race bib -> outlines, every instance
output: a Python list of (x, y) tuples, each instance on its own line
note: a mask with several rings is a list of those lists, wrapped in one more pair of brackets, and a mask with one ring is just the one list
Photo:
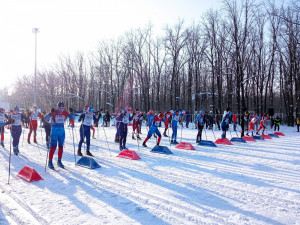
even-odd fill
[(129, 121), (129, 114), (125, 114), (125, 117), (123, 119), (123, 123), (127, 124)]
[(31, 120), (37, 120), (37, 118), (38, 114), (36, 112), (32, 112), (31, 115)]
[(4, 123), (5, 122), (5, 118), (4, 114), (0, 114), (0, 123)]
[(63, 125), (65, 118), (65, 116), (63, 115), (56, 115), (55, 120), (56, 123), (62, 123)]
[(85, 114), (85, 116), (83, 124), (87, 126), (92, 126), (93, 122), (93, 114), (91, 115), (89, 114)]
[(21, 125), (21, 114), (14, 114), (10, 117), (13, 119), (14, 119), (14, 123), (11, 125), (19, 126), (17, 125)]
[(155, 124), (155, 126), (159, 126), (160, 122), (161, 121), (156, 121)]

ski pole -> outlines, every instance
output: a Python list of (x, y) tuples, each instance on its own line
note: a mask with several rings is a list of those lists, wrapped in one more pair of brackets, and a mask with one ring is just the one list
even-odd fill
[(43, 134), (41, 127), (40, 129), (41, 133), (42, 143), (43, 145), (43, 135), (42, 132)]
[(107, 144), (109, 149), (110, 155), (111, 158), (111, 155), (112, 157), (111, 152), (108, 142), (106, 134), (104, 127), (103, 128), (103, 129), (105, 136)]
[(22, 146), (23, 148), (24, 136), (24, 130), (26, 129), (22, 129), (23, 135)]
[[(46, 169), (48, 160), (48, 156), (50, 148), (50, 144), (48, 144), (47, 148), (47, 152), (45, 166), (45, 171), (46, 173)], [(50, 140), (49, 139), (49, 141), (50, 141)]]
[(12, 140), (12, 134), (11, 129), (12, 125), (10, 125), (10, 134), (11, 132), (10, 137), (10, 147), (9, 162), (9, 166), (8, 181), (8, 185), (10, 181), (10, 177), (11, 165), (11, 144), (12, 146), (11, 142), (12, 144), (11, 138)]
[(212, 131), (213, 135), (215, 139), (216, 141), (216, 139), (213, 129)]
[(74, 139), (74, 135), (73, 126), (72, 128), (72, 137), (73, 141), (74, 155), (74, 161), (76, 165), (76, 160), (75, 147)]

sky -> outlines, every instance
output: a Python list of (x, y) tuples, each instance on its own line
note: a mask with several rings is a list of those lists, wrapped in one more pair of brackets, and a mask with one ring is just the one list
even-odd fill
[(89, 52), (96, 51), (99, 41), (106, 39), (115, 38), (132, 29), (142, 27), (151, 22), (156, 30), (161, 30), (166, 24), (173, 25), (180, 19), (185, 19), (187, 26), (194, 21), (198, 22), (205, 11), (211, 8), (215, 9), (219, 8), (220, 0), (106, 0), (71, 0), (53, 0), (49, 1), (35, 0), (10, 0), (0, 2), (0, 25), (1, 29), (0, 42), (0, 89), (6, 86), (11, 86), (21, 75), (34, 75), (35, 45), (35, 38), (32, 28), (39, 28), (39, 32), (37, 35), (37, 65), (38, 69), (47, 68), (55, 63), (60, 55), (71, 55), (77, 51)]

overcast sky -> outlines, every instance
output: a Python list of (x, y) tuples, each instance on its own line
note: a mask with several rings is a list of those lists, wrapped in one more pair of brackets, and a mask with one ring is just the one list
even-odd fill
[(78, 50), (86, 52), (96, 50), (99, 41), (106, 38), (113, 38), (123, 34), (126, 31), (143, 26), (151, 22), (157, 30), (161, 30), (165, 24), (173, 25), (177, 22), (179, 18), (184, 19), (187, 24), (191, 24), (193, 20), (198, 21), (203, 13), (208, 9), (213, 8), (217, 9), (219, 6), (219, 0), (114, 0), (50, 0), (46, 1), (40, 0), (6, 0), (0, 2), (0, 25), (1, 29), (0, 42), (0, 78), (1, 76), (0, 89), (11, 84), (20, 76), (26, 74), (30, 75), (34, 74), (34, 35), (31, 28), (38, 27), (40, 31), (37, 38), (37, 50), (38, 68), (43, 68), (53, 64), (61, 54), (72, 54)]

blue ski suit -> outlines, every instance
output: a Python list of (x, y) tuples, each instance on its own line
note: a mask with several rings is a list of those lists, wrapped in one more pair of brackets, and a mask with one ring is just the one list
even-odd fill
[(172, 131), (173, 131), (171, 140), (176, 141), (177, 137), (177, 130), (178, 124), (180, 117), (178, 114), (179, 113), (174, 113), (172, 117)]

